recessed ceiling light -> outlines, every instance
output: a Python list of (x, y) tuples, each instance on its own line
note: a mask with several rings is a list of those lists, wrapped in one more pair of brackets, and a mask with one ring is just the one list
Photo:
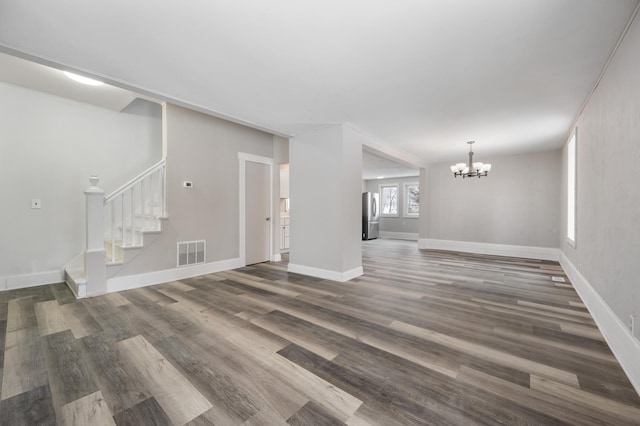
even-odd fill
[(95, 86), (99, 86), (104, 84), (103, 82), (92, 79), (82, 76), (65, 71), (64, 70), (65, 75), (69, 78), (77, 82), (88, 85)]
[(377, 179), (383, 179), (386, 177), (384, 176), (378, 176)]

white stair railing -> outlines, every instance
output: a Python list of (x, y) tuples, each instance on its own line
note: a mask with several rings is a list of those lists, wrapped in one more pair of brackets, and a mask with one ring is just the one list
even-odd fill
[(107, 292), (106, 264), (124, 261), (124, 253), (120, 250), (121, 258), (118, 259), (117, 247), (124, 248), (142, 244), (142, 234), (146, 231), (160, 231), (159, 218), (166, 218), (166, 161), (162, 160), (105, 197), (103, 190), (97, 186), (100, 179), (95, 175), (90, 177), (91, 186), (84, 192), (86, 200), (86, 246), (84, 251), (65, 266), (65, 279), (78, 298), (100, 295)]
[(142, 244), (142, 231), (157, 231), (157, 219), (166, 216), (166, 199), (165, 195), (166, 175), (166, 163), (164, 159), (157, 163), (120, 187), (104, 198), (105, 236), (105, 244), (107, 252), (107, 261), (112, 263), (124, 259), (118, 259), (117, 246), (123, 248), (127, 247), (138, 246)]

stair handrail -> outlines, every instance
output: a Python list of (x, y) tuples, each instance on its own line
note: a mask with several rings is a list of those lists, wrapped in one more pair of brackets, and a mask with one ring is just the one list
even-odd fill
[(105, 197), (104, 202), (106, 204), (110, 202), (130, 189), (142, 180), (156, 172), (166, 166), (166, 160), (162, 159), (157, 163), (147, 169), (121, 186)]

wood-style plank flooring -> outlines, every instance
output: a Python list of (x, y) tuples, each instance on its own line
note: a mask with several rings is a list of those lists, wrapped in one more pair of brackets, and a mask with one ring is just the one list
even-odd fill
[(558, 263), (438, 251), (418, 251), (415, 243), (389, 240), (363, 241), (364, 275), (348, 283), (339, 283), (286, 273), (286, 262), (264, 264), (83, 300), (75, 300), (64, 283), (0, 293), (0, 422), (4, 425), (61, 424), (92, 425), (352, 425), (557, 425), (640, 425), (640, 400), (569, 282), (555, 283), (551, 277), (566, 277)]

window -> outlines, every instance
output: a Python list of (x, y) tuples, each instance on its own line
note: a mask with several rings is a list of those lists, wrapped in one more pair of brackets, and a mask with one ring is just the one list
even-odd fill
[(391, 184), (389, 185), (380, 185), (380, 201), (381, 209), (380, 216), (387, 216), (398, 217), (398, 184)]
[(420, 192), (418, 183), (413, 182), (411, 183), (404, 183), (404, 209), (403, 213), (404, 217), (412, 217), (416, 218), (419, 217), (419, 204)]
[(575, 247), (576, 235), (576, 210), (575, 206), (576, 200), (576, 132), (575, 130), (567, 144), (567, 239), (570, 244)]

